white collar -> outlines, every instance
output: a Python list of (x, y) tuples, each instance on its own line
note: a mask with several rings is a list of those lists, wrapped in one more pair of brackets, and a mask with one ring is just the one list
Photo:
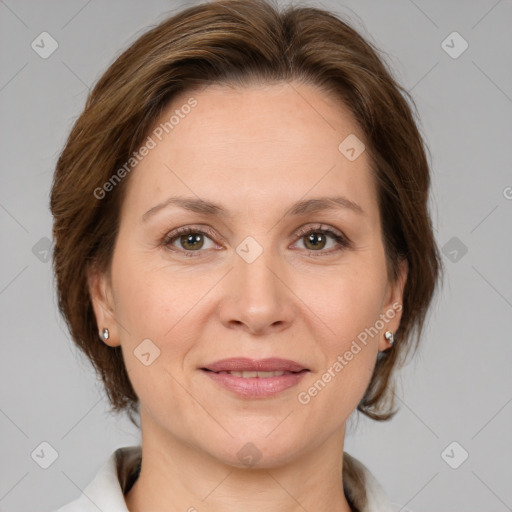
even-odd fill
[[(94, 478), (84, 490), (79, 498), (58, 509), (56, 512), (99, 512), (129, 512), (125, 501), (123, 492), (129, 483), (130, 478), (140, 463), (141, 457), (141, 445), (122, 447), (115, 450), (101, 467)], [(362, 507), (357, 503), (354, 504), (359, 507), (361, 512), (397, 512), (399, 507), (391, 503), (381, 486), (366, 466), (356, 459), (345, 452), (343, 457), (348, 458), (364, 476), (367, 499), (366, 506)]]

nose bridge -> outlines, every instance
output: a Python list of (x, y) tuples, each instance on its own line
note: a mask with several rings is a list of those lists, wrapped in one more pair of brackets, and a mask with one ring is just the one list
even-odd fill
[[(283, 272), (284, 267), (276, 252), (269, 247), (265, 247), (252, 237), (248, 237), (237, 246), (233, 270), (230, 274), (228, 287), (224, 303), (221, 309), (222, 322), (244, 324), (248, 330), (254, 333), (261, 333), (268, 329), (287, 324), (292, 317), (291, 310), (290, 294), (284, 283)], [(272, 238), (267, 236), (266, 240)]]
[[(276, 276), (276, 270), (270, 270), (280, 268), (275, 252), (269, 245), (265, 247), (252, 237), (247, 237), (237, 248), (237, 257), (235, 261), (235, 275), (238, 282), (237, 289), (237, 293), (242, 301), (243, 300), (255, 310), (269, 308), (277, 301), (277, 297), (282, 291), (282, 284)], [(266, 241), (271, 239), (267, 236)]]

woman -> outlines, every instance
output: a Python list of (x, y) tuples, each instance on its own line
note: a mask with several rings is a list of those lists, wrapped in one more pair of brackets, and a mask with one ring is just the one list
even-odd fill
[(119, 448), (110, 458), (79, 499), (59, 510), (67, 512), (89, 510), (118, 511), (316, 510), (374, 512), (397, 510), (366, 466), (343, 450), (347, 418), (356, 410), (380, 422), (395, 415), (392, 377), (410, 349), (416, 348), (441, 268), (427, 205), (430, 180), (424, 145), (403, 91), (372, 48), (356, 31), (327, 11), (301, 7), (281, 11), (264, 1), (226, 0), (191, 7), (171, 17), (142, 36), (112, 64), (91, 93), (59, 159), (51, 195), (55, 242), (54, 261), (60, 304), (72, 336), (100, 374), (114, 411), (126, 411), (136, 425), (139, 414), (142, 446)]

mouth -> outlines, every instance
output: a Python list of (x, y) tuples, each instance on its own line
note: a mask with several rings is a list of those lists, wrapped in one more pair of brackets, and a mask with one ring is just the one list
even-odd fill
[(199, 369), (221, 387), (228, 390), (236, 395), (248, 398), (260, 398), (273, 396), (295, 386), (310, 370), (297, 362), (278, 358), (255, 360), (244, 358), (231, 358), (212, 363)]
[[(219, 360), (211, 363), (201, 369), (217, 373), (224, 372), (255, 372), (259, 373), (278, 372), (297, 373), (305, 370), (310, 371), (306, 367), (299, 363), (291, 360), (278, 358), (269, 358), (257, 360), (242, 357)], [(255, 377), (254, 374), (249, 377)]]
[[(243, 378), (263, 378), (278, 377), (283, 375), (287, 375), (296, 374), (308, 371), (309, 370), (301, 370), (300, 372), (280, 371), (228, 371), (212, 372), (221, 375), (225, 374)], [(202, 368), (203, 371), (211, 372), (212, 370)]]

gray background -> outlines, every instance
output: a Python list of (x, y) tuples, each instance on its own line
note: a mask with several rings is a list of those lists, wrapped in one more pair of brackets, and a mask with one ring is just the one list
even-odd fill
[[(418, 105), (423, 131), (432, 154), (433, 180), (432, 213), (447, 272), (444, 287), (434, 303), (420, 353), (401, 372), (399, 394), (402, 411), (389, 423), (374, 423), (362, 417), (347, 438), (346, 449), (369, 466), (392, 500), (414, 511), (512, 511), (512, 378), (511, 365), (512, 291), (512, 174), (510, 146), (512, 141), (512, 2), (504, 0), (458, 1), (363, 1), (325, 2), (303, 2), (339, 12), (386, 53), (398, 79), (412, 92)], [(167, 1), (0, 1), (0, 79), (1, 159), (0, 220), (2, 235), (0, 274), (1, 355), (0, 362), (0, 511), (48, 511), (77, 497), (115, 447), (139, 443), (138, 431), (124, 418), (107, 415), (107, 403), (88, 363), (76, 353), (57, 311), (50, 264), (47, 260), (51, 227), (48, 198), (54, 165), (70, 128), (83, 107), (88, 90), (118, 53), (148, 28), (185, 4)], [(42, 31), (48, 31), (60, 46), (51, 56), (43, 60), (30, 46)], [(54, 447), (59, 456), (48, 469), (42, 469), (30, 455), (44, 440)], [(447, 37), (456, 30), (470, 46), (454, 59), (445, 50), (460, 52), (463, 41)], [(449, 466), (461, 463), (464, 449), (470, 456), (456, 470)], [(458, 445), (445, 451), (454, 440)]]

